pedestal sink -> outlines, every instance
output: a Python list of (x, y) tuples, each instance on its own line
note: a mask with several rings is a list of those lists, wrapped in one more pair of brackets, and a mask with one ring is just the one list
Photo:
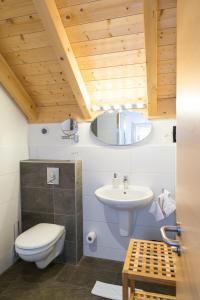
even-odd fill
[(128, 236), (130, 232), (131, 220), (134, 209), (144, 207), (150, 203), (153, 198), (153, 193), (150, 188), (142, 186), (128, 185), (128, 189), (124, 189), (123, 185), (118, 186), (120, 187), (115, 188), (111, 185), (105, 185), (96, 190), (95, 194), (98, 200), (105, 205), (118, 210), (119, 218), (119, 230), (121, 236)]

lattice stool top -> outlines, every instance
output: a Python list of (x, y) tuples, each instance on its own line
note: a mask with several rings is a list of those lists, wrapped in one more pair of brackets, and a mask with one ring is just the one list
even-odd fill
[(157, 242), (142, 240), (131, 240), (129, 246), (124, 266), (123, 272), (127, 274), (129, 279), (152, 281), (159, 283), (174, 285), (176, 284), (176, 255), (172, 252), (171, 248), (162, 242)]
[(142, 291), (136, 289), (135, 292), (134, 297), (133, 294), (130, 298), (130, 300), (132, 299), (133, 300), (176, 300), (176, 297), (167, 295), (151, 293)]

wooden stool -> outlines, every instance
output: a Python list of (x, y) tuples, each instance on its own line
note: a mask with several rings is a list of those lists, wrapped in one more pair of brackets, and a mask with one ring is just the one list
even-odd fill
[(130, 296), (130, 300), (176, 300), (176, 297), (172, 296), (170, 296), (162, 294), (152, 293), (146, 292), (139, 290), (138, 291), (136, 288), (134, 296), (132, 293)]
[(158, 242), (142, 240), (130, 240), (130, 241), (122, 273), (123, 285), (123, 300), (128, 300), (128, 289), (130, 286), (131, 294), (134, 294), (135, 286), (135, 281), (143, 281), (174, 286), (176, 285), (176, 256), (169, 246), (162, 242)]

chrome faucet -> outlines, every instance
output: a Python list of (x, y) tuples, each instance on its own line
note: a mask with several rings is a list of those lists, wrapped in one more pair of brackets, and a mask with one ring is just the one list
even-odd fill
[(128, 190), (128, 176), (125, 176), (124, 175), (123, 180), (124, 194), (126, 194), (126, 190)]

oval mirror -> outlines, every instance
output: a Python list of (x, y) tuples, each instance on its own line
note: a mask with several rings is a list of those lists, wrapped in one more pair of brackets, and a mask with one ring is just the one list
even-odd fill
[(147, 137), (150, 133), (152, 128), (151, 122), (141, 113), (125, 110), (121, 111), (110, 111), (106, 112), (94, 119), (91, 125), (91, 130), (94, 135), (101, 141), (107, 144), (112, 145), (129, 145), (137, 143), (141, 141)]

